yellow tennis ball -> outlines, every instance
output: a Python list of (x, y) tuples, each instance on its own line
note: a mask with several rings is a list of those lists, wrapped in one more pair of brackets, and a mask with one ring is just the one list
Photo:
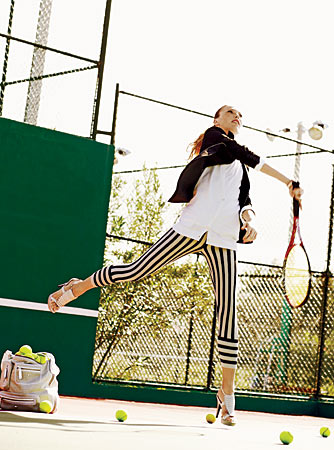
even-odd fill
[(28, 345), (23, 345), (25, 346), (21, 346), (21, 348), (20, 348), (18, 353), (23, 356), (32, 357), (32, 348)]
[(290, 444), (293, 440), (293, 436), (290, 432), (286, 431), (282, 431), (284, 432), (281, 432), (280, 437), (281, 442), (286, 445)]
[(321, 427), (320, 431), (320, 435), (324, 437), (328, 437), (330, 435), (330, 431), (329, 428), (325, 427)]
[(39, 358), (39, 362), (42, 364), (45, 364), (47, 360), (47, 359), (46, 355), (44, 355), (40, 353), (39, 355), (38, 353)]
[(40, 356), (37, 354), (32, 353), (32, 357), (36, 362), (40, 363)]
[(207, 414), (206, 417), (206, 421), (211, 424), (215, 422), (216, 420), (215, 416), (212, 414)]
[(117, 410), (115, 415), (117, 420), (121, 422), (123, 422), (127, 419), (127, 415), (125, 411), (121, 410)]
[(52, 410), (52, 406), (51, 402), (47, 400), (43, 400), (40, 404), (39, 407), (41, 412), (50, 413)]

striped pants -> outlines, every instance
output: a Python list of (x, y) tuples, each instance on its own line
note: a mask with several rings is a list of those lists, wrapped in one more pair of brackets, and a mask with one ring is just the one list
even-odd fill
[(198, 241), (179, 234), (171, 228), (147, 251), (137, 260), (130, 264), (106, 266), (93, 274), (94, 284), (99, 288), (117, 282), (123, 282), (136, 281), (154, 273), (166, 265), (175, 261), (181, 257), (193, 253), (203, 254), (208, 264), (211, 277), (213, 284), (216, 302), (216, 314), (218, 329), (218, 349), (219, 357), (223, 367), (236, 368), (238, 348), (238, 338), (236, 308), (236, 251), (213, 246), (206, 244), (206, 234)]

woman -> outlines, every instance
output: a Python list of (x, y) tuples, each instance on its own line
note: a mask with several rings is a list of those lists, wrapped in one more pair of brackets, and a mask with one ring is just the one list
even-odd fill
[(207, 260), (215, 294), (218, 331), (218, 351), (223, 373), (222, 387), (217, 394), (217, 416), (222, 408), (221, 423), (228, 425), (235, 425), (234, 408), (234, 379), (237, 362), (238, 344), (238, 337), (235, 296), (236, 292), (236, 254), (237, 242), (248, 243), (256, 239), (257, 233), (250, 223), (254, 214), (249, 196), (249, 181), (246, 166), (257, 169), (286, 184), (291, 196), (300, 200), (303, 191), (291, 180), (268, 165), (264, 160), (236, 142), (233, 137), (240, 129), (242, 116), (238, 110), (226, 105), (218, 110), (214, 118), (214, 125), (203, 134), (194, 142), (191, 154), (193, 158), (180, 175), (175, 192), (169, 201), (187, 203), (177, 223), (166, 233), (145, 253), (136, 261), (130, 264), (103, 267), (85, 280), (72, 279), (49, 297), (48, 306), (52, 313), (92, 288), (105, 286), (115, 282), (136, 281), (155, 272), (164, 266), (190, 253), (201, 253)]

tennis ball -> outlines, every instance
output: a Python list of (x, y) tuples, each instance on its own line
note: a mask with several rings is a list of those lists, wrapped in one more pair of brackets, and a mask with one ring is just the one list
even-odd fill
[(125, 411), (121, 410), (117, 410), (115, 415), (117, 420), (121, 422), (123, 422), (127, 419), (127, 415)]
[(41, 412), (50, 413), (52, 409), (52, 405), (50, 401), (46, 400), (44, 400), (40, 403), (39, 407)]
[(290, 444), (293, 440), (293, 436), (290, 432), (286, 431), (282, 431), (284, 432), (281, 432), (280, 437), (281, 442), (286, 445)]
[(325, 427), (321, 427), (320, 431), (320, 435), (324, 437), (328, 437), (330, 435), (330, 431), (329, 428)]
[(32, 348), (28, 345), (23, 345), (25, 346), (21, 346), (21, 348), (20, 348), (18, 353), (23, 356), (32, 357)]
[(42, 364), (45, 364), (47, 360), (47, 359), (46, 355), (44, 355), (40, 353), (39, 355), (38, 353), (39, 358), (39, 362)]
[(207, 414), (206, 417), (206, 421), (211, 424), (215, 422), (216, 420), (215, 416), (212, 414)]
[(37, 354), (32, 353), (32, 357), (36, 362), (40, 363), (40, 356)]
[(34, 352), (31, 357), (37, 362), (41, 364), (45, 364), (47, 360), (47, 358), (44, 354), (40, 353), (35, 354)]

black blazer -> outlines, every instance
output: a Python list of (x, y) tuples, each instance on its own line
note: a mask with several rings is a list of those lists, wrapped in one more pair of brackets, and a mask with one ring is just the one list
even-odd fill
[[(188, 203), (193, 197), (194, 193), (194, 189), (205, 168), (208, 167), (221, 164), (229, 164), (236, 160), (241, 162), (243, 171), (243, 175), (240, 187), (239, 200), (240, 211), (245, 206), (251, 205), (251, 201), (249, 196), (250, 184), (248, 175), (246, 165), (254, 168), (260, 161), (260, 157), (252, 152), (246, 147), (239, 144), (234, 140), (234, 135), (230, 132), (227, 134), (219, 127), (214, 126), (206, 130), (199, 155), (192, 160), (188, 164), (182, 172), (178, 180), (176, 190), (168, 202), (177, 203)], [(245, 230), (240, 230), (239, 241), (237, 242), (242, 242), (242, 235), (245, 234)]]

